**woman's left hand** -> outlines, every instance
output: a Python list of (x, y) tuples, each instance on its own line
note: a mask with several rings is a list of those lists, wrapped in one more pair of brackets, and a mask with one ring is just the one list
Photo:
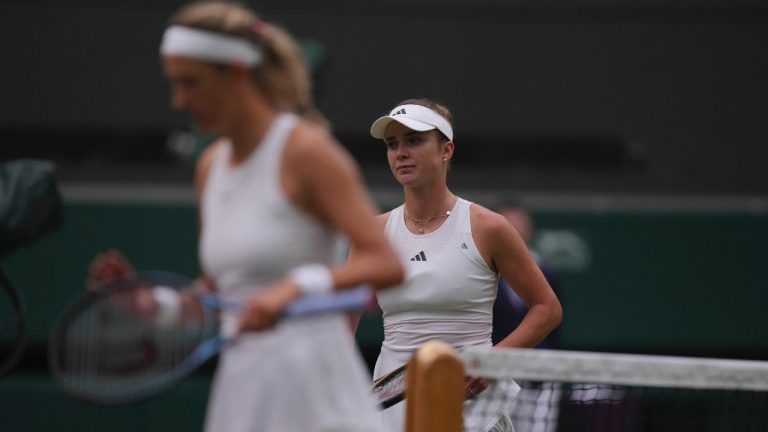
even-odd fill
[(292, 281), (287, 279), (277, 283), (250, 297), (247, 301), (241, 315), (238, 333), (245, 331), (258, 331), (268, 329), (274, 327), (278, 321), (285, 307), (292, 301), (300, 296), (299, 287)]
[(478, 397), (480, 393), (484, 391), (491, 383), (491, 380), (485, 378), (473, 377), (468, 377), (466, 383), (466, 399), (474, 399)]

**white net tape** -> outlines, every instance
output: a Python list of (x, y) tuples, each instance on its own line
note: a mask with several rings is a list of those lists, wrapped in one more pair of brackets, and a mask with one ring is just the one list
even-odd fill
[[(516, 432), (541, 431), (675, 431), (679, 430), (734, 431), (768, 431), (768, 362), (740, 360), (528, 349), (510, 350), (468, 350), (461, 353), (467, 375), (488, 378), (502, 382), (514, 379), (522, 388), (509, 406), (507, 413)], [(464, 424), (466, 431), (512, 431), (505, 419), (499, 420), (499, 405), (508, 403), (512, 386), (490, 386), (477, 400), (466, 403)], [(495, 424), (496, 429), (487, 429), (490, 424)]]

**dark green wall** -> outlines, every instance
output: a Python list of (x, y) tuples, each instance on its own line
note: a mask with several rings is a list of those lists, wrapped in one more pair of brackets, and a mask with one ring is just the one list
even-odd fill
[[(564, 348), (615, 351), (754, 358), (768, 359), (768, 315), (763, 311), (768, 303), (768, 215), (744, 212), (705, 213), (652, 211), (634, 212), (536, 211), (540, 246), (557, 271), (565, 316), (562, 328), (562, 343)], [(0, 380), (0, 423), (3, 431), (92, 430), (168, 430), (163, 413), (174, 412), (174, 429), (197, 430), (201, 429), (211, 370), (199, 374), (171, 393), (137, 406), (118, 408), (98, 408), (68, 399), (58, 391), (45, 371), (43, 344), (60, 310), (83, 289), (87, 266), (96, 252), (110, 248), (120, 248), (140, 269), (165, 269), (192, 275), (197, 273), (195, 212), (192, 205), (67, 203), (63, 229), (18, 252), (2, 263), (9, 277), (18, 285), (28, 304), (32, 352), (14, 374)], [(374, 356), (381, 337), (380, 316), (367, 316), (357, 337), (368, 359)], [(579, 239), (583, 256), (574, 262), (573, 244), (547, 243), (546, 238)]]
[[(540, 239), (550, 233), (568, 233), (581, 239), (587, 249), (588, 261), (577, 266), (556, 261), (551, 263), (557, 271), (565, 313), (562, 329), (563, 344), (568, 347), (586, 349), (666, 352), (671, 351), (721, 351), (741, 356), (751, 356), (768, 351), (768, 314), (762, 312), (768, 298), (768, 215), (747, 213), (631, 212), (537, 211), (535, 215), (539, 227)], [(61, 230), (14, 254), (3, 263), (4, 269), (22, 292), (28, 304), (31, 339), (38, 342), (44, 341), (60, 310), (82, 290), (88, 264), (97, 251), (115, 248), (122, 250), (139, 269), (166, 269), (190, 275), (197, 275), (196, 222), (194, 207), (186, 204), (95, 204), (71, 203), (66, 205), (65, 224)], [(380, 317), (368, 317), (359, 336), (362, 345), (376, 345), (380, 338)]]
[(170, 391), (156, 398), (133, 405), (116, 407), (95, 406), (69, 398), (56, 388), (51, 378), (41, 374), (32, 375), (14, 375), (0, 379), (0, 429), (4, 432), (39, 432), (62, 431), (93, 432), (157, 432), (180, 431), (190, 432), (202, 430), (208, 391), (211, 380), (204, 376), (195, 376), (186, 380)]
[(83, 290), (89, 263), (97, 252), (113, 248), (121, 250), (141, 270), (162, 269), (193, 275), (197, 273), (196, 250), (196, 220), (193, 208), (188, 205), (169, 205), (135, 204), (126, 205), (68, 204), (65, 208), (65, 219), (63, 228), (33, 245), (15, 253), (3, 263), (6, 273), (23, 294), (27, 304), (31, 339), (37, 341), (45, 339), (59, 312), (71, 299)]
[(768, 315), (763, 311), (768, 302), (768, 217), (764, 214), (734, 213), (646, 212), (579, 213), (545, 212), (536, 213), (541, 230), (554, 229), (571, 231), (584, 239), (589, 248), (590, 260), (583, 270), (562, 270), (558, 272), (565, 311), (562, 337), (566, 347), (598, 350), (768, 358)]

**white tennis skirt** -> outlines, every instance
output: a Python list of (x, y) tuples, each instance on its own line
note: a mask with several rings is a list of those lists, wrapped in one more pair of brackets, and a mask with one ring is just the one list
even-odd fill
[(282, 322), (275, 330), (243, 335), (221, 355), (208, 404), (205, 426), (206, 432), (380, 432), (376, 401), (370, 391), (370, 378), (364, 362), (357, 349), (346, 318), (340, 315), (296, 319)]
[[(465, 402), (463, 413), (463, 432), (515, 432), (509, 416), (512, 409), (512, 404), (520, 390), (520, 386), (511, 378), (494, 381), (491, 385), (475, 399)], [(392, 349), (383, 345), (374, 370), (374, 379), (384, 375), (409, 361), (413, 352)], [(391, 407), (380, 412), (380, 421), (386, 432), (403, 432), (405, 420), (405, 400)]]

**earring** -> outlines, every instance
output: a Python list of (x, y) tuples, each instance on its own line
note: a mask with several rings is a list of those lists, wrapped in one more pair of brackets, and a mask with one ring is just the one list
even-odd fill
[(444, 157), (442, 158), (443, 162), (446, 162), (448, 160), (446, 159), (448, 158)]

